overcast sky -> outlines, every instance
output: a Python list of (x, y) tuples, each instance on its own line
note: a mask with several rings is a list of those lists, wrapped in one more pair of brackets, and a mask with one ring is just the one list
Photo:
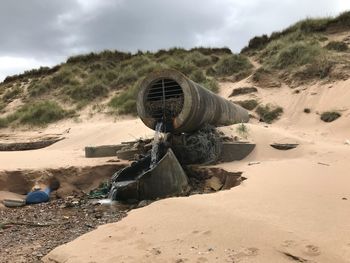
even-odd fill
[(237, 52), (245, 45), (251, 37), (280, 30), (301, 19), (308, 17), (328, 16), (337, 15), (340, 11), (350, 10), (350, 0), (190, 0), (30, 0), (17, 1), (13, 0), (0, 0), (0, 81), (7, 75), (20, 73), (24, 70), (46, 65), (50, 66), (65, 61), (68, 56), (76, 54), (107, 49), (116, 49), (124, 51), (153, 50), (175, 46), (189, 48), (197, 46), (228, 47)]

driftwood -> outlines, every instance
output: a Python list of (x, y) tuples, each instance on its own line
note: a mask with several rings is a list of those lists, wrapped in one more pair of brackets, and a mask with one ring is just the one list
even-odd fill
[(60, 137), (54, 136), (56, 137), (48, 137), (36, 140), (24, 142), (10, 142), (0, 143), (0, 151), (19, 151), (32, 150), (44, 148), (64, 139), (64, 137)]

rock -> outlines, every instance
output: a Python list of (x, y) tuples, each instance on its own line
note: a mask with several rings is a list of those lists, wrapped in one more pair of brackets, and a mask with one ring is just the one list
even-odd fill
[[(4, 191), (0, 191), (0, 209), (4, 207), (5, 206), (9, 207), (13, 207), (24, 206), (22, 205), (23, 201), (25, 204), (25, 197), (24, 195), (20, 195), (12, 192)], [(6, 203), (5, 201), (6, 199)]]
[(6, 207), (20, 207), (25, 206), (26, 203), (24, 199), (4, 199), (3, 202)]
[(214, 177), (215, 176), (211, 177), (212, 178), (206, 180), (205, 183), (206, 188), (209, 188), (215, 191), (219, 191), (223, 186), (223, 184), (218, 177)]
[(245, 178), (241, 176), (242, 174), (242, 172), (230, 172), (225, 174), (225, 182), (222, 188), (222, 190), (228, 190), (240, 184)]
[(233, 90), (231, 94), (228, 96), (231, 97), (241, 95), (257, 92), (258, 91), (256, 87), (240, 87), (242, 88), (237, 88)]
[(153, 202), (152, 200), (142, 200), (141, 203), (140, 201), (137, 207), (137, 208), (141, 208), (146, 206)]

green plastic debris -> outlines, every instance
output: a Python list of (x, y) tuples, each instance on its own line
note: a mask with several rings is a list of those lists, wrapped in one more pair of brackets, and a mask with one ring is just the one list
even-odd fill
[(88, 197), (90, 199), (96, 199), (107, 198), (110, 190), (110, 186), (109, 182), (104, 182), (100, 184), (98, 188), (94, 189), (89, 192)]

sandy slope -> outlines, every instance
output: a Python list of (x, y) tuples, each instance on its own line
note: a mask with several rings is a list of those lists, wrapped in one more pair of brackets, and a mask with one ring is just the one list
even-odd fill
[[(331, 140), (343, 140), (348, 136), (350, 139), (350, 88), (350, 78), (349, 80), (336, 82), (329, 84), (324, 84), (316, 83), (310, 86), (302, 86), (294, 89), (284, 86), (280, 88), (264, 88), (254, 85), (258, 88), (258, 92), (246, 95), (228, 98), (233, 101), (253, 98), (264, 104), (270, 103), (278, 105), (282, 107), (284, 111), (282, 118), (274, 126), (282, 127), (285, 130), (291, 130), (303, 136), (310, 137), (317, 135), (318, 139), (324, 137)], [(220, 95), (227, 98), (234, 88), (253, 85), (246, 79), (236, 83), (223, 83), (221, 87)], [(342, 113), (342, 118), (335, 122), (330, 124), (326, 124), (320, 120), (319, 115), (325, 111), (335, 111)], [(311, 109), (311, 114), (302, 113), (305, 108)], [(300, 90), (300, 93), (294, 94), (295, 90)]]
[[(44, 258), (45, 262), (225, 262), (289, 262), (293, 261), (300, 262), (350, 262), (350, 179), (349, 175), (350, 163), (350, 146), (343, 143), (350, 138), (350, 119), (349, 114), (350, 100), (349, 81), (327, 85), (313, 85), (295, 95), (291, 89), (284, 87), (277, 89), (260, 89), (257, 94), (241, 96), (238, 100), (255, 96), (263, 103), (271, 102), (282, 106), (285, 110), (281, 120), (272, 125), (259, 124), (255, 119), (249, 125), (249, 138), (257, 143), (256, 149), (245, 161), (222, 164), (220, 166), (232, 171), (241, 170), (248, 179), (243, 185), (220, 193), (162, 200), (144, 208), (132, 211), (119, 223), (106, 225), (54, 250)], [(0, 153), (0, 169), (37, 168), (71, 165), (87, 165), (106, 160), (84, 159), (82, 148), (87, 145), (116, 143), (142, 136), (152, 136), (153, 132), (148, 129), (138, 120), (122, 120), (115, 123), (109, 120), (94, 121), (75, 124), (65, 122), (49, 128), (46, 132), (56, 132), (71, 128), (66, 140), (42, 150), (16, 153)], [(341, 110), (344, 116), (332, 123), (325, 123), (319, 120), (318, 112), (335, 109)], [(300, 142), (299, 148), (286, 152), (275, 150), (268, 145), (274, 142)], [(233, 88), (250, 84), (244, 80), (235, 84), (227, 83), (222, 84), (221, 95), (227, 97)], [(235, 134), (236, 126), (222, 128), (227, 134)], [(312, 113), (308, 114), (302, 113), (305, 107), (312, 108)], [(252, 161), (261, 163), (254, 165), (247, 165)]]

